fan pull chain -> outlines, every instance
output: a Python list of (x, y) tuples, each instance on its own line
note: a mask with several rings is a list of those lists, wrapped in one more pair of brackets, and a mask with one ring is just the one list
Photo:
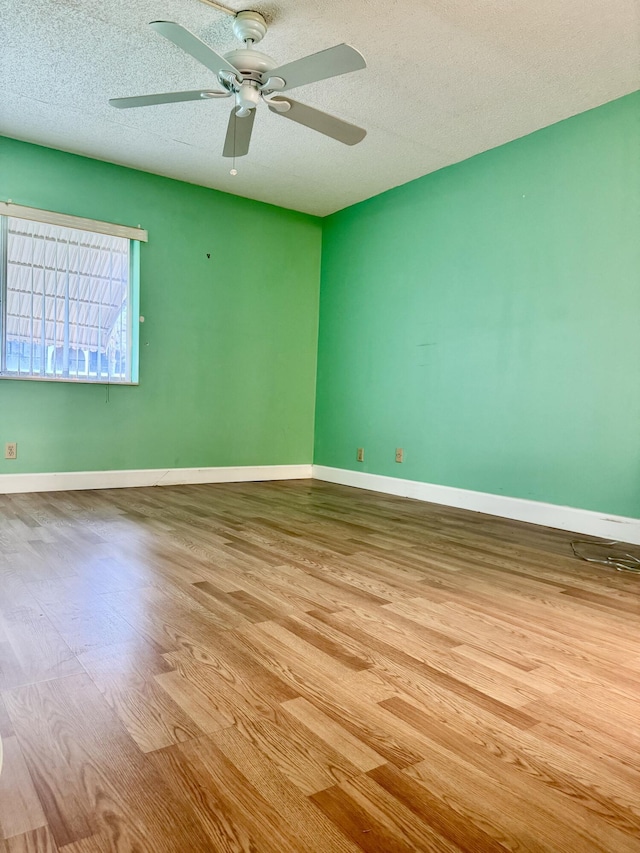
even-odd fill
[(237, 176), (237, 170), (235, 166), (235, 162), (236, 142), (236, 134), (237, 116), (238, 115), (234, 114), (233, 131), (233, 149), (232, 168), (230, 171), (230, 176)]

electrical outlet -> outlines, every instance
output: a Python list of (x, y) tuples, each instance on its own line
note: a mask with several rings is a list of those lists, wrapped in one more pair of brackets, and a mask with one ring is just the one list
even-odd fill
[(17, 442), (10, 442), (5, 444), (5, 459), (17, 459)]
[(358, 462), (363, 462), (364, 460), (364, 448), (357, 448), (357, 454), (356, 458)]
[(404, 453), (402, 448), (396, 448), (395, 455), (395, 459), (396, 463), (402, 463), (403, 461), (403, 453)]

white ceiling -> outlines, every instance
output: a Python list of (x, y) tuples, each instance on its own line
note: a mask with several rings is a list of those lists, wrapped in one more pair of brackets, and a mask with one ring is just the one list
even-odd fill
[(350, 148), (264, 110), (257, 116), (249, 155), (237, 163), (239, 175), (229, 176), (230, 161), (221, 157), (230, 101), (205, 101), (121, 111), (108, 107), (107, 98), (213, 86), (214, 75), (146, 26), (156, 19), (172, 20), (189, 29), (222, 53), (239, 46), (231, 30), (232, 18), (194, 0), (0, 0), (0, 131), (6, 135), (118, 163), (315, 214), (324, 215), (640, 88), (640, 0), (276, 0), (228, 0), (227, 6), (262, 10), (271, 25), (259, 49), (282, 63), (345, 41), (360, 49), (368, 62), (367, 70), (296, 89), (293, 97), (367, 128), (367, 138)]

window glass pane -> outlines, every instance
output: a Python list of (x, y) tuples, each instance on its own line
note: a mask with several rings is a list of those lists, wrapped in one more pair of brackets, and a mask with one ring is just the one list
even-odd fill
[(127, 382), (131, 375), (130, 330), (127, 306), (130, 295), (128, 239), (8, 217), (7, 242), (6, 300), (3, 312), (5, 358), (4, 374), (17, 376), (73, 379), (102, 382)]

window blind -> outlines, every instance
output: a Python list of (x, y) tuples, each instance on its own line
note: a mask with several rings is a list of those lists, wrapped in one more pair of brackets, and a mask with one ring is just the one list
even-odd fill
[(130, 238), (9, 216), (0, 218), (4, 229), (5, 272), (2, 297), (2, 373), (9, 376), (43, 378), (62, 378), (101, 382), (127, 382), (131, 380), (130, 279)]

